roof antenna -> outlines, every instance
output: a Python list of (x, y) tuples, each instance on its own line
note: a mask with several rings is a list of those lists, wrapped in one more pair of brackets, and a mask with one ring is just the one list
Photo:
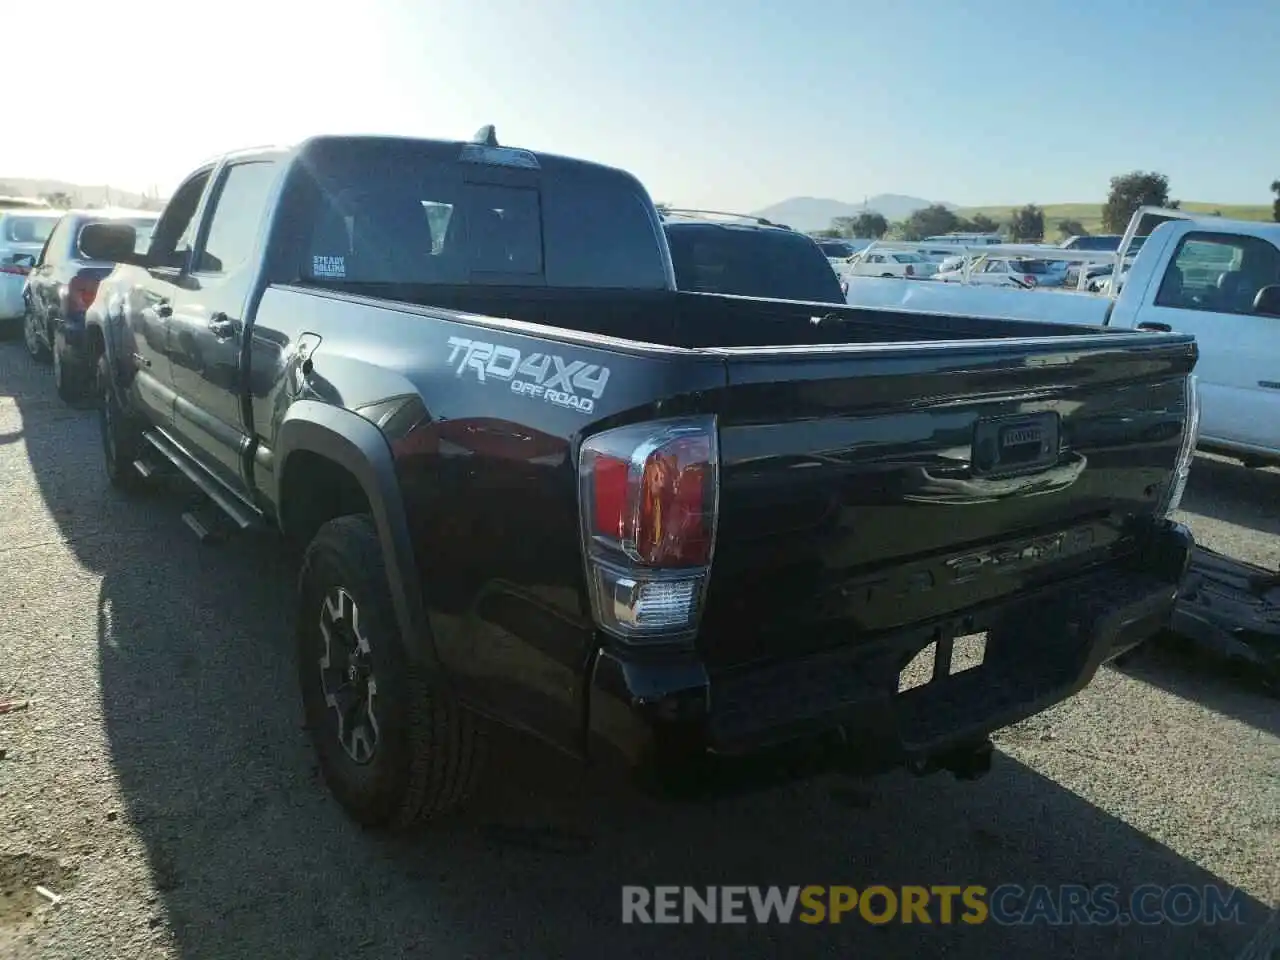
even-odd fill
[(488, 124), (481, 127), (472, 138), (471, 142), (489, 147), (498, 147), (499, 145), (496, 135), (496, 131), (493, 124)]

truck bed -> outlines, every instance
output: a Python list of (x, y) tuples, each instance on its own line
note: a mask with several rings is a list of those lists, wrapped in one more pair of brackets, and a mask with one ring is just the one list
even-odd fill
[(846, 296), (851, 305), (865, 309), (899, 311), (916, 314), (955, 314), (992, 319), (1017, 318), (1038, 323), (1077, 324), (1099, 326), (1107, 323), (1115, 300), (1105, 295), (1061, 289), (1048, 289), (1029, 291), (1003, 287), (866, 277), (852, 279)]
[[(711, 669), (825, 648), (956, 613), (1077, 574), (1140, 548), (1142, 531), (1170, 482), (1186, 416), (1184, 383), (1196, 357), (1190, 337), (1027, 322), (935, 316), (922, 319), (892, 311), (686, 293), (407, 289), (321, 294), (296, 289), (268, 291), (261, 316), (287, 315), (315, 330), (380, 328), (379, 342), (399, 345), (393, 356), (380, 349), (371, 359), (403, 369), (407, 384), (380, 393), (415, 392), (427, 406), (414, 448), (432, 452), (403, 477), (437, 475), (447, 441), (470, 448), (459, 498), (489, 471), (526, 478), (504, 482), (502, 499), (482, 498), (461, 529), (488, 529), (499, 510), (506, 529), (529, 528), (518, 544), (488, 553), (474, 578), (575, 587), (579, 575), (574, 493), (547, 479), (534, 483), (506, 455), (494, 456), (454, 429), (483, 410), (486, 433), (539, 438), (536, 457), (553, 462), (596, 424), (694, 411), (718, 415), (722, 483), (715, 570), (706, 600), (701, 643)], [(585, 417), (532, 401), (503, 379), (483, 377), (448, 346), (460, 338), (494, 344), (518, 357), (548, 352), (611, 370), (608, 387)], [(1014, 462), (1009, 431), (1028, 427), (1037, 438), (1026, 458)], [(450, 567), (432, 570), (437, 584), (461, 576), (460, 549), (440, 551)], [(421, 541), (440, 544), (448, 538), (424, 519)], [(435, 372), (449, 356), (454, 375), (442, 383)], [(461, 602), (472, 590), (448, 589)]]
[(568, 290), (539, 287), (371, 285), (346, 283), (314, 284), (312, 288), (507, 319), (637, 341), (685, 348), (794, 346), (1072, 336), (1100, 332), (1071, 324), (942, 313), (923, 315), (901, 310), (775, 300), (680, 291)]

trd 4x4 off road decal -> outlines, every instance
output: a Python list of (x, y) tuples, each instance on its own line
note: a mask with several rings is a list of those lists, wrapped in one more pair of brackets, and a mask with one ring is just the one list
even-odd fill
[(455, 367), (455, 374), (461, 378), (468, 370), (482, 383), (491, 379), (509, 383), (513, 392), (585, 413), (593, 413), (595, 401), (601, 398), (610, 375), (609, 368), (576, 360), (567, 362), (559, 356), (541, 353), (524, 354), (516, 348), (451, 336), (447, 342), (451, 349), (448, 362)]

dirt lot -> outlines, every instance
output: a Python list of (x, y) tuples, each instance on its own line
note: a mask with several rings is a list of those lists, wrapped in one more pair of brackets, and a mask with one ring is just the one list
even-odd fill
[[(1, 344), (0, 357), (0, 694), (33, 698), (29, 709), (0, 718), (0, 956), (37, 957), (544, 957), (876, 956), (1185, 958), (1270, 955), (1275, 932), (1259, 933), (1280, 898), (1280, 706), (1180, 654), (1152, 649), (1122, 670), (1107, 669), (1076, 699), (1000, 736), (996, 770), (977, 784), (896, 775), (872, 781), (828, 779), (706, 807), (663, 808), (581, 777), (574, 767), (525, 744), (500, 746), (488, 787), (477, 805), (459, 820), (393, 842), (363, 833), (344, 818), (320, 785), (301, 723), (288, 634), (289, 570), (273, 545), (249, 540), (202, 547), (180, 522), (177, 493), (126, 501), (108, 491), (92, 412), (66, 409), (17, 344)], [(1241, 925), (1020, 927), (887, 925), (622, 927), (619, 917), (622, 884), (1000, 884), (1237, 884), (1249, 897)], [(1198, 537), (1217, 549), (1274, 566), (1280, 563), (1280, 475), (1202, 459), (1195, 468), (1186, 514)], [(56, 907), (35, 890), (38, 883), (63, 899)]]

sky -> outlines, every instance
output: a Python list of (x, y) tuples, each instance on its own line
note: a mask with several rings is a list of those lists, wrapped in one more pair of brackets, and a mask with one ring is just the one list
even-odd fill
[(167, 193), (205, 158), (239, 147), (297, 141), (311, 134), (360, 132), (463, 139), (490, 122), (503, 143), (605, 162), (635, 172), (657, 202), (751, 211), (795, 195), (854, 201), (888, 191), (967, 205), (1102, 201), (1111, 176), (1138, 168), (1166, 173), (1173, 198), (1228, 203), (1269, 203), (1269, 184), (1280, 177), (1280, 4), (1273, 0), (1128, 0), (1100, 5), (1030, 0), (1012, 3), (737, 0), (221, 0), (205, 6), (165, 0), (64, 0), (53, 8), (68, 23), (47, 43), (6, 43), (3, 75), (27, 78), (30, 112), (9, 114), (0, 137), (0, 177), (36, 177)]

